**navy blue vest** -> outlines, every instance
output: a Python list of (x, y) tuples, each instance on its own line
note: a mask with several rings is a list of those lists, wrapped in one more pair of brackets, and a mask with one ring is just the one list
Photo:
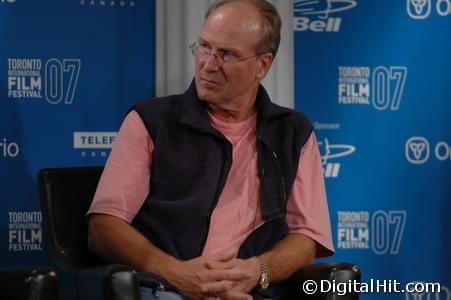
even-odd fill
[[(223, 135), (211, 126), (206, 109), (206, 104), (198, 98), (194, 81), (184, 94), (152, 99), (138, 103), (133, 108), (141, 117), (154, 143), (151, 169), (150, 194), (133, 221), (133, 226), (164, 251), (180, 259), (187, 260), (201, 255), (208, 234), (210, 218), (226, 181), (232, 161), (232, 146)], [(257, 132), (258, 174), (260, 178), (261, 200), (261, 211), (265, 224), (252, 232), (241, 246), (238, 257), (245, 258), (257, 255), (268, 250), (288, 233), (285, 217), (287, 197), (290, 193), (297, 169), (301, 149), (306, 142), (312, 130), (311, 124), (302, 113), (273, 104), (270, 100), (264, 88), (260, 85), (257, 96)]]

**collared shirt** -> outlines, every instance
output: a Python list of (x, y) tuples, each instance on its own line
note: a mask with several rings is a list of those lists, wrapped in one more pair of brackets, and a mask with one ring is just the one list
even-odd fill
[[(208, 237), (203, 252), (204, 254), (216, 252), (232, 248), (237, 251), (240, 245), (251, 232), (263, 224), (259, 203), (259, 180), (257, 175), (256, 124), (256, 114), (241, 123), (226, 123), (210, 115), (210, 121), (213, 127), (222, 133), (233, 145), (233, 161), (226, 183), (211, 217)], [(128, 114), (121, 127), (99, 183), (94, 199), (88, 214), (97, 213), (112, 215), (131, 223), (149, 194), (150, 168), (152, 158), (153, 142), (138, 114), (133, 111)], [(313, 132), (301, 151), (296, 177), (288, 199), (286, 220), (291, 233), (301, 233), (315, 240), (318, 246), (317, 257), (330, 255), (333, 251), (329, 217), (320, 156), (315, 136)]]

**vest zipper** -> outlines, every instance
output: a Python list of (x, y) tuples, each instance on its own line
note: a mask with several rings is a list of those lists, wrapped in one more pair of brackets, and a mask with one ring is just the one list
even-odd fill
[[(285, 215), (286, 205), (287, 200), (286, 191), (286, 186), (285, 179), (283, 175), (277, 154), (273, 151), (266, 140), (262, 137), (261, 132), (261, 126), (256, 134), (258, 141), (270, 152), (273, 159), (273, 162), (275, 166), (277, 185), (278, 194), (279, 206), (283, 211), (275, 215), (267, 220), (265, 221), (269, 222), (282, 217)], [(265, 171), (264, 166), (259, 166), (259, 171), (262, 177), (265, 175)], [(263, 216), (263, 211), (262, 214)]]

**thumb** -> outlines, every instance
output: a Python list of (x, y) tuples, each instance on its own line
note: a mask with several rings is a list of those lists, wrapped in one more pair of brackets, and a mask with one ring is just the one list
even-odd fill
[(228, 249), (226, 250), (225, 250), (212, 254), (211, 258), (214, 260), (220, 261), (223, 262), (230, 260), (236, 257), (237, 254), (235, 249)]

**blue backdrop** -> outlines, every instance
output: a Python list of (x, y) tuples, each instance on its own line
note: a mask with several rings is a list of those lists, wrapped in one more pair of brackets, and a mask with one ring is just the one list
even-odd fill
[(331, 260), (353, 262), (361, 266), (364, 282), (373, 279), (397, 280), (403, 284), (410, 282), (438, 282), (442, 284), (442, 293), (363, 294), (361, 299), (451, 299), (451, 259), (449, 253), (451, 246), (451, 222), (449, 216), (451, 209), (451, 125), (451, 76), (451, 0), (387, 0), (371, 1), (341, 0), (323, 0), (317, 1), (301, 0), (293, 2), (293, 20), (295, 44), (295, 107), (306, 112), (314, 124), (320, 144), (328, 194), (336, 254)]
[(104, 164), (121, 121), (131, 104), (142, 98), (154, 95), (155, 69), (155, 7), (153, 0), (63, 0), (28, 1), (24, 0), (0, 0), (0, 222), (0, 267), (39, 265), (45, 264), (45, 247), (36, 178), (39, 169), (49, 167)]

